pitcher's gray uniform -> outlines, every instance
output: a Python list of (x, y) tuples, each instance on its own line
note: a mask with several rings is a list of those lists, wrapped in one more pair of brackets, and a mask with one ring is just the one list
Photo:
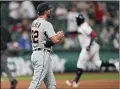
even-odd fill
[(45, 3), (40, 3), (37, 7), (37, 11), (39, 16), (38, 19), (34, 20), (31, 26), (31, 32), (32, 44), (33, 52), (31, 58), (32, 63), (34, 70), (34, 71), (33, 79), (30, 85), (29, 89), (39, 89), (39, 88), (44, 80), (45, 86), (46, 84), (47, 89), (56, 89), (56, 84), (52, 69), (51, 62), (50, 54), (51, 52), (51, 47), (56, 44), (60, 43), (64, 38), (64, 32), (62, 31), (58, 31), (56, 34), (54, 31), (52, 24), (47, 21), (47, 20), (50, 16), (51, 15), (52, 7), (49, 5)]
[[(47, 39), (57, 34), (54, 31), (52, 24), (45, 20), (41, 18), (37, 18), (39, 19), (34, 20), (31, 27), (32, 35), (32, 44), (33, 52), (31, 57), (32, 65), (33, 63), (34, 72), (33, 79), (30, 85), (29, 89), (39, 89), (39, 88), (44, 80), (45, 83), (47, 88), (48, 89), (56, 89), (56, 84), (54, 76), (52, 70), (51, 63), (50, 54), (51, 48), (47, 48), (44, 46), (44, 42), (45, 43)], [(34, 50), (38, 49), (40, 48), (40, 50), (36, 51)], [(45, 34), (46, 32), (47, 36)], [(48, 38), (47, 37), (48, 35)]]

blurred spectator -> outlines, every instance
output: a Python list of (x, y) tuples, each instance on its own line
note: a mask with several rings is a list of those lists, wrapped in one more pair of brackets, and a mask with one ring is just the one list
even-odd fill
[(88, 4), (84, 1), (76, 1), (77, 8), (80, 10), (87, 10), (89, 8)]
[(116, 32), (113, 30), (116, 30), (112, 27), (114, 26), (110, 26), (109, 28), (108, 26), (110, 36), (112, 37), (112, 35)]
[(101, 2), (97, 2), (96, 5), (96, 19), (97, 23), (101, 24), (103, 19), (104, 9), (104, 7), (102, 3)]
[(115, 27), (119, 26), (119, 18), (118, 20), (119, 16), (119, 11), (117, 9), (116, 14), (116, 15), (113, 19), (113, 24)]
[(31, 27), (31, 21), (28, 19), (22, 19), (22, 24), (25, 30), (30, 31)]
[[(76, 31), (77, 29), (76, 17), (77, 17), (79, 13), (78, 12), (77, 8), (74, 4), (71, 8), (72, 9), (68, 12), (67, 17), (67, 31), (70, 31), (68, 32), (72, 31)], [(64, 47), (64, 48), (68, 49), (69, 48), (77, 48), (78, 47), (76, 42), (78, 42), (78, 40), (75, 36), (71, 35), (70, 36), (65, 38)]]
[(107, 26), (108, 24), (109, 26), (114, 24), (111, 23), (113, 23), (112, 21), (112, 17), (110, 13), (109, 12), (105, 12), (104, 16), (103, 17), (103, 24)]
[(116, 49), (119, 49), (119, 33), (117, 33), (116, 32), (115, 37), (113, 40), (113, 44)]
[(76, 20), (76, 16), (78, 16), (79, 12), (78, 14), (77, 7), (76, 6), (72, 6), (71, 10), (68, 12), (67, 17), (67, 30), (70, 31), (76, 31), (77, 27)]
[(20, 50), (20, 48), (18, 42), (14, 41), (13, 42), (8, 44), (8, 49), (11, 50)]
[(107, 45), (110, 39), (110, 34), (109, 29), (104, 28), (100, 34), (100, 36), (102, 43), (103, 47), (105, 44), (107, 47), (106, 43)]
[(23, 17), (21, 18), (25, 18), (34, 19), (36, 17), (36, 13), (35, 8), (32, 2), (30, 1), (23, 1), (21, 4), (21, 12)]
[[(112, 3), (106, 1), (101, 2), (87, 1), (71, 1), (67, 3), (59, 2), (54, 2), (53, 6), (55, 7), (54, 12), (55, 10), (54, 15), (57, 18), (51, 19), (50, 19), (55, 25), (54, 24), (56, 30), (60, 30), (75, 31), (77, 28), (75, 18), (78, 14), (78, 12), (79, 12), (85, 16), (87, 20), (85, 21), (89, 20), (89, 23), (97, 33), (98, 35), (98, 39), (96, 40), (100, 41), (99, 43), (103, 42), (102, 43), (102, 46), (107, 47), (107, 49), (110, 44), (111, 41), (112, 45), (112, 48), (114, 45), (116, 49), (119, 46), (116, 46), (118, 42), (116, 39), (117, 38), (115, 30), (119, 25), (119, 21), (118, 17), (119, 15), (118, 2), (116, 1)], [(15, 1), (6, 2), (8, 3), (5, 2), (1, 4), (2, 14), (1, 14), (3, 21), (2, 19), (2, 23), (4, 26), (8, 26), (6, 27), (13, 30), (11, 31), (15, 33), (12, 34), (12, 38), (14, 42), (15, 40), (15, 45), (17, 45), (16, 40), (17, 42), (24, 30), (25, 31), (30, 31), (31, 19), (34, 19), (36, 16), (35, 6), (39, 5), (38, 4), (38, 1), (34, 2), (28, 1), (20, 1), (18, 2), (14, 0)], [(69, 37), (66, 37), (64, 47), (66, 48), (73, 47), (77, 47), (76, 44), (77, 41), (73, 41), (77, 39), (76, 38), (70, 35)]]
[(114, 48), (119, 49), (119, 37), (120, 39), (119, 34), (119, 25), (115, 27), (114, 30), (114, 34), (113, 32), (111, 41), (113, 41), (113, 44)]
[(89, 20), (88, 16), (88, 12), (87, 11), (89, 7), (87, 3), (84, 1), (76, 1), (76, 5), (78, 9), (79, 12), (84, 16), (86, 21), (88, 22)]
[(31, 49), (31, 43), (29, 37), (28, 31), (24, 31), (18, 42), (20, 47), (20, 48), (25, 49)]
[(11, 1), (9, 4), (9, 8), (8, 6), (9, 10), (9, 16), (13, 21), (12, 20), (13, 24), (19, 21), (21, 17), (20, 12), (20, 3), (16, 1)]
[(22, 23), (18, 23), (14, 25), (13, 26), (12, 31), (15, 32), (19, 32), (26, 31), (24, 30), (30, 31), (30, 25), (31, 25), (29, 21), (26, 19), (24, 19), (20, 22)]
[(24, 29), (23, 25), (21, 24), (23, 23), (18, 23), (14, 25), (13, 26), (12, 31), (15, 32), (22, 32)]
[(59, 3), (55, 11), (56, 18), (59, 20), (65, 20), (66, 19), (67, 11), (67, 10), (64, 4), (60, 3), (60, 5)]
[(109, 27), (103, 29), (101, 33), (100, 32), (100, 37), (102, 42), (102, 46), (105, 47), (109, 48), (109, 47), (113, 46), (113, 42), (112, 44), (113, 41), (116, 37), (115, 27), (114, 29), (113, 26), (109, 26)]
[(96, 19), (95, 21), (96, 17), (95, 12), (95, 6), (94, 2), (89, 1), (88, 3), (87, 1), (88, 7), (87, 13), (88, 12), (89, 23), (93, 28), (95, 25)]
[(88, 13), (89, 19), (91, 19), (95, 20), (96, 19), (95, 10), (95, 4), (92, 2), (91, 1), (87, 2), (87, 3), (89, 7), (88, 8)]
[[(67, 14), (67, 10), (64, 4), (63, 3), (59, 3), (61, 4), (58, 4), (57, 8), (56, 6), (55, 15), (57, 20), (55, 21), (57, 29), (59, 30), (62, 29), (60, 30), (65, 30), (67, 26), (65, 25), (67, 24), (66, 20)], [(58, 24), (57, 25), (57, 23), (58, 23)]]
[(69, 38), (71, 37), (65, 38), (64, 45), (65, 50), (66, 49), (73, 48), (80, 48), (80, 45), (78, 41), (79, 41), (77, 37), (76, 36), (73, 38)]
[(103, 28), (103, 17), (106, 9), (104, 3), (105, 2), (94, 2), (95, 6), (95, 10), (96, 22), (97, 29), (96, 30), (97, 34), (99, 34)]

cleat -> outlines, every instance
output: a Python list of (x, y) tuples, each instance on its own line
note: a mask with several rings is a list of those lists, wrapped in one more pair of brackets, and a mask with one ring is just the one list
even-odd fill
[(66, 84), (69, 86), (72, 86), (72, 82), (68, 80), (66, 80)]
[(78, 88), (79, 87), (79, 83), (76, 83), (74, 80), (72, 86), (74, 88)]
[(17, 80), (13, 80), (11, 83), (11, 85), (10, 89), (16, 89), (17, 83), (18, 83)]

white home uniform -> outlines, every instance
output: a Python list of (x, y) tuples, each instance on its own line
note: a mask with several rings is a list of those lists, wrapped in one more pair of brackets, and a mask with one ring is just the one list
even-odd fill
[[(73, 88), (77, 88), (79, 87), (79, 83), (78, 83), (80, 78), (83, 73), (83, 71), (85, 68), (88, 61), (91, 61), (97, 66), (101, 69), (102, 66), (103, 68), (103, 66), (107, 68), (110, 66), (113, 67), (115, 67), (115, 65), (111, 63), (107, 62), (102, 62), (102, 60), (100, 60), (99, 53), (100, 46), (95, 42), (94, 38), (91, 38), (93, 37), (91, 36), (96, 37), (96, 35), (94, 31), (92, 31), (92, 29), (88, 23), (86, 22), (84, 22), (84, 17), (81, 15), (79, 15), (76, 19), (77, 25), (79, 26), (76, 33), (78, 34), (78, 38), (80, 43), (80, 45), (82, 49), (78, 59), (77, 66), (76, 74), (74, 80), (72, 82), (68, 80), (67, 79), (66, 83), (68, 86), (72, 86)], [(90, 49), (88, 48), (89, 46), (90, 48)], [(91, 42), (92, 40), (92, 44)]]
[(45, 85), (46, 85), (47, 89), (56, 89), (56, 84), (52, 69), (51, 64), (50, 54), (51, 48), (46, 48), (44, 45), (46, 41), (46, 40), (55, 35), (57, 34), (54, 31), (52, 24), (45, 20), (41, 18), (37, 18), (39, 19), (34, 20), (31, 27), (31, 33), (32, 31), (31, 35), (32, 43), (33, 52), (31, 56), (31, 60), (34, 70), (33, 78), (31, 83), (29, 87), (29, 89), (39, 89), (43, 81), (44, 81)]
[(92, 29), (87, 22), (85, 22), (79, 26), (77, 31), (81, 34), (78, 35), (78, 37), (80, 44), (80, 45), (82, 49), (78, 59), (77, 65), (77, 69), (78, 68), (84, 69), (86, 65), (87, 61), (91, 59), (92, 62), (95, 63), (96, 66), (100, 67), (102, 62), (100, 59), (99, 54), (99, 48), (100, 48), (98, 44), (94, 41), (93, 42), (90, 48), (90, 51), (88, 51), (86, 50), (90, 43), (91, 39), (90, 35), (92, 31)]

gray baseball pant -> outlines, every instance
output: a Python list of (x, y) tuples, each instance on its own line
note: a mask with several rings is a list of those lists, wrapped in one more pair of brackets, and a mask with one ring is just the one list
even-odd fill
[(56, 89), (56, 83), (52, 69), (51, 63), (50, 52), (47, 52), (49, 51), (42, 49), (44, 50), (37, 51), (33, 51), (33, 52), (31, 56), (31, 60), (34, 70), (33, 78), (30, 85), (28, 89), (39, 89), (43, 81), (44, 81), (45, 85), (46, 85), (47, 89)]
[(2, 52), (1, 57), (1, 70), (6, 73), (10, 82), (14, 80), (14, 78), (11, 73), (7, 65), (7, 61), (8, 51), (6, 50)]

